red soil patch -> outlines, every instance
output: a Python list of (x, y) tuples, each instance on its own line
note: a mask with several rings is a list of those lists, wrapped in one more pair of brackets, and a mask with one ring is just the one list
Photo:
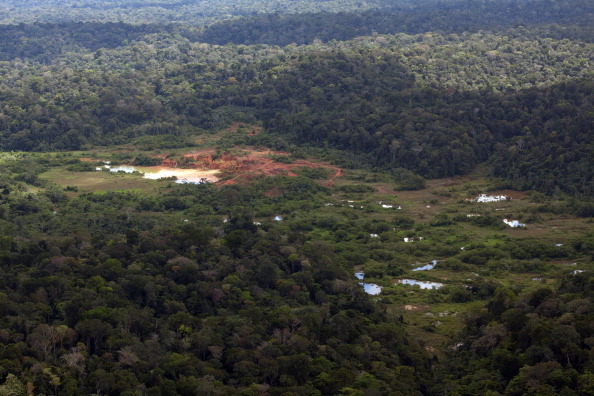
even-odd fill
[[(163, 158), (162, 166), (198, 169), (220, 170), (224, 177), (229, 177), (220, 185), (228, 185), (252, 180), (258, 176), (268, 176), (283, 175), (294, 178), (297, 174), (294, 169), (300, 167), (306, 167), (317, 168), (322, 167), (330, 169), (335, 173), (321, 184), (328, 186), (332, 185), (335, 178), (342, 175), (342, 169), (330, 165), (312, 162), (307, 160), (300, 159), (288, 164), (276, 161), (269, 157), (289, 155), (289, 153), (264, 149), (238, 149), (238, 153), (228, 152), (218, 155), (215, 149), (205, 149), (188, 153), (177, 159)], [(270, 192), (272, 197), (276, 192)]]
[(290, 164), (278, 162), (266, 157), (271, 154), (278, 155), (282, 155), (283, 153), (269, 151), (254, 151), (242, 158), (242, 167), (238, 169), (238, 173), (233, 177), (221, 183), (224, 185), (233, 184), (245, 179), (246, 175), (261, 175), (266, 176), (285, 175), (291, 177), (297, 176), (293, 169), (298, 167), (302, 167), (306, 166), (314, 168), (322, 167), (331, 169), (335, 171), (332, 177), (321, 183), (324, 185), (332, 185), (334, 179), (342, 174), (342, 169), (325, 164), (315, 163), (305, 160), (297, 160)]

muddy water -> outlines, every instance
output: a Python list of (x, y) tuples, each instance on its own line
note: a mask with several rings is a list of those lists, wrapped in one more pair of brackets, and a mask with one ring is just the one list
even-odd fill
[(176, 183), (190, 183), (197, 184), (205, 182), (217, 182), (219, 179), (215, 176), (218, 172), (218, 170), (207, 170), (185, 169), (162, 167), (145, 167), (123, 166), (115, 166), (108, 169), (112, 172), (117, 172), (122, 171), (128, 173), (137, 172), (142, 173), (144, 178), (156, 180), (162, 178), (177, 177)]

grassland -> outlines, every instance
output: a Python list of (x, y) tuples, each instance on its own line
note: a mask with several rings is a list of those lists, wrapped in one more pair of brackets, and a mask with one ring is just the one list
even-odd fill
[[(283, 154), (283, 158), (267, 155), (266, 164), (279, 164), (279, 169), (293, 169), (327, 188), (328, 193), (322, 200), (301, 207), (276, 201), (269, 207), (256, 209), (257, 221), (270, 221), (272, 214), (283, 214), (283, 226), (289, 227), (303, 221), (312, 223), (308, 236), (309, 240), (323, 240), (335, 246), (352, 270), (366, 272), (365, 281), (383, 286), (383, 292), (374, 298), (386, 305), (389, 311), (401, 316), (410, 326), (411, 333), (432, 353), (443, 351), (444, 343), (461, 329), (464, 312), (484, 309), (486, 295), (479, 298), (470, 295), (470, 289), (480, 287), (492, 293), (494, 287), (508, 287), (516, 291), (525, 292), (554, 283), (576, 270), (594, 270), (590, 257), (583, 257), (572, 248), (575, 240), (592, 234), (592, 220), (537, 210), (540, 204), (527, 193), (501, 189), (497, 181), (490, 178), (486, 169), (480, 168), (468, 176), (427, 181), (425, 189), (414, 191), (400, 191), (390, 175), (359, 170), (340, 170), (311, 158), (295, 160), (293, 156)], [(59, 185), (70, 195), (111, 191), (133, 191), (146, 195), (157, 195), (174, 186), (172, 181), (143, 179), (139, 174), (112, 173), (107, 171), (72, 171), (68, 168), (78, 161), (94, 164), (104, 161), (127, 163), (140, 153), (146, 153), (132, 144), (124, 146), (76, 152), (46, 154), (52, 165), (38, 177), (48, 186)], [(240, 134), (256, 134), (260, 131), (255, 127), (236, 125), (217, 134), (208, 134), (197, 139), (195, 147), (149, 151), (150, 155), (182, 156), (191, 151), (225, 147), (236, 155), (247, 156), (262, 152), (261, 148), (242, 145), (234, 147), (228, 144)], [(510, 251), (525, 243), (559, 248), (558, 258), (547, 255), (519, 258)], [(403, 278), (444, 283), (444, 287), (438, 290), (425, 290), (396, 283)], [(463, 256), (467, 251), (494, 251), (499, 257), (489, 257), (483, 264)], [(480, 193), (510, 196), (510, 200), (488, 203), (472, 202)], [(518, 228), (508, 227), (501, 221), (505, 218), (519, 220), (527, 226)], [(437, 259), (437, 267), (427, 271), (411, 271), (416, 267), (426, 264)], [(18, 154), (4, 154), (2, 162), (22, 159)], [(477, 218), (491, 219), (491, 223), (481, 225)], [(455, 266), (443, 264), (453, 258)], [(37, 191), (44, 187), (29, 186)], [(146, 143), (141, 149), (147, 149), (150, 144)]]
[(69, 171), (62, 167), (51, 169), (41, 175), (40, 178), (47, 181), (52, 184), (57, 184), (66, 187), (75, 187), (77, 191), (68, 193), (72, 195), (88, 192), (92, 193), (106, 191), (137, 191), (146, 194), (157, 194), (168, 182), (143, 179), (141, 175), (135, 174), (116, 173), (107, 171), (73, 172)]

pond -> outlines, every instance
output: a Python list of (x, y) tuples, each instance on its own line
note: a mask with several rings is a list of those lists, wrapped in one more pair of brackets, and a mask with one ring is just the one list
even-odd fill
[[(378, 284), (360, 282), (358, 283), (363, 286), (366, 293), (372, 295), (376, 295), (380, 294), (382, 290), (382, 286), (376, 285)], [(357, 272), (354, 274), (357, 279), (362, 280), (363, 280), (365, 275), (364, 272)]]
[(359, 284), (363, 286), (366, 293), (372, 295), (376, 295), (380, 294), (382, 290), (382, 286), (380, 286), (376, 284), (368, 283), (364, 283), (360, 282)]
[(438, 282), (420, 281), (409, 279), (402, 279), (398, 281), (398, 283), (403, 284), (414, 286), (416, 285), (420, 286), (421, 289), (437, 289), (442, 288), (443, 284)]
[[(108, 169), (112, 172), (120, 172), (131, 173), (138, 172), (143, 174), (143, 178), (155, 180), (175, 177), (177, 178), (176, 183), (185, 183), (198, 184), (208, 182), (217, 182), (219, 179), (214, 175), (219, 172), (216, 170), (181, 169), (177, 168), (161, 167), (139, 167), (124, 165), (111, 167), (105, 164), (104, 168)], [(103, 170), (100, 166), (97, 170)]]
[(437, 261), (436, 260), (432, 260), (432, 264), (428, 264), (424, 266), (412, 269), (412, 271), (424, 271), (434, 269), (437, 263)]

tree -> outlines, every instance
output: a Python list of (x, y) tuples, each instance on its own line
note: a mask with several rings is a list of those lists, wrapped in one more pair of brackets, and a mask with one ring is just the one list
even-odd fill
[(76, 324), (75, 329), (85, 341), (87, 349), (90, 353), (98, 353), (101, 341), (111, 333), (113, 327), (109, 324), (97, 319), (85, 319)]
[(45, 324), (39, 324), (31, 333), (29, 336), (29, 341), (31, 345), (41, 351), (43, 354), (44, 361), (48, 359), (48, 354), (53, 351), (55, 351), (55, 347), (56, 343), (60, 341), (60, 337), (59, 332), (56, 327)]
[(8, 374), (4, 382), (0, 387), (0, 396), (26, 396), (26, 391), (25, 387), (19, 379), (13, 374)]

